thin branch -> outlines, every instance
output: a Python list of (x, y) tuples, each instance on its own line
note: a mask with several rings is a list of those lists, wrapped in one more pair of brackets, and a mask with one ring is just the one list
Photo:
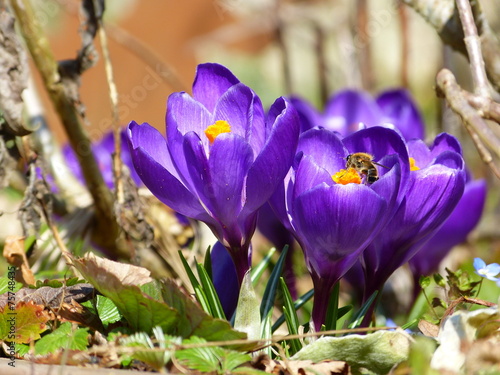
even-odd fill
[(368, 7), (367, 0), (357, 0), (357, 11), (356, 18), (357, 32), (361, 43), (359, 51), (359, 59), (361, 78), (363, 88), (369, 91), (372, 91), (374, 84), (372, 57), (371, 51), (370, 34), (368, 30)]
[(316, 43), (315, 47), (316, 53), (318, 74), (319, 82), (320, 94), (321, 108), (324, 108), (329, 96), (330, 92), (328, 81), (328, 72), (326, 55), (325, 50), (325, 37), (324, 32), (320, 25), (316, 24), (312, 26), (314, 27), (316, 38)]
[(117, 240), (121, 234), (113, 212), (113, 201), (111, 193), (104, 181), (92, 151), (90, 139), (84, 129), (74, 102), (67, 96), (58, 71), (58, 65), (52, 53), (48, 40), (36, 19), (30, 0), (11, 0), (10, 3), (15, 13), (21, 31), (34, 62), (42, 76), (44, 84), (60, 118), (69, 139), (70, 143), (78, 158), (89, 191), (94, 201), (96, 220), (94, 240), (101, 246), (109, 250), (119, 257), (129, 257), (125, 247), (120, 245)]
[(457, 8), (459, 12), (464, 34), (464, 42), (468, 53), (471, 71), (476, 95), (483, 97), (489, 97), (489, 87), (483, 60), (481, 49), (481, 43), (479, 38), (477, 28), (473, 16), (471, 6), (469, 0), (456, 0)]
[(479, 153), (483, 160), (490, 168), (496, 176), (500, 179), (500, 172), (494, 163), (488, 148), (494, 152), (500, 158), (500, 141), (489, 127), (488, 125), (475, 108), (470, 105), (466, 97), (462, 94), (462, 90), (457, 83), (453, 74), (448, 69), (442, 69), (436, 77), (437, 87), (441, 91), (437, 93), (444, 96), (452, 109), (456, 113), (462, 118), (464, 125), (469, 133)]
[(400, 25), (401, 35), (401, 64), (400, 79), (402, 87), (409, 87), (408, 69), (409, 63), (409, 48), (410, 44), (409, 37), (409, 26), (407, 10), (400, 0), (398, 3), (398, 13)]
[[(467, 55), (467, 50), (464, 41), (464, 36), (462, 27), (454, 0), (401, 0), (406, 4), (410, 6), (416, 11), (430, 24), (436, 29), (443, 42), (462, 54)], [(478, 29), (485, 66), (488, 77), (497, 91), (500, 91), (500, 43), (496, 35), (491, 29), (479, 6), (479, 2), (475, 1), (472, 5), (473, 16)]]
[(285, 89), (285, 92), (289, 95), (293, 93), (292, 81), (291, 76), (290, 62), (288, 50), (285, 39), (284, 30), (284, 23), (281, 18), (281, 0), (276, 0), (275, 9), (276, 7), (275, 18), (276, 26), (275, 33), (277, 42), (281, 53), (282, 65), (283, 76)]

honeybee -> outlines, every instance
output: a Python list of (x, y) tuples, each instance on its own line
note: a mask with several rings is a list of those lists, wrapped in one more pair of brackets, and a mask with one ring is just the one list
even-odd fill
[(389, 169), (389, 168), (383, 165), (373, 161), (373, 156), (367, 153), (358, 152), (360, 153), (349, 154), (346, 158), (346, 169), (352, 168), (356, 170), (359, 174), (367, 176), (365, 182), (371, 184), (375, 182), (379, 179), (378, 172), (376, 165)]

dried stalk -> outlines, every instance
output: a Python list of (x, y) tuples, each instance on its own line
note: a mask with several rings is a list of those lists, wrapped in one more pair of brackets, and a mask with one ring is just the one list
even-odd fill
[(95, 222), (93, 239), (97, 245), (102, 247), (119, 257), (128, 258), (129, 256), (113, 211), (113, 197), (105, 183), (91, 149), (91, 142), (84, 129), (74, 102), (68, 97), (59, 75), (57, 62), (53, 55), (46, 37), (34, 14), (34, 11), (29, 0), (11, 0), (10, 4), (15, 13), (18, 24), (34, 62), (40, 73), (47, 91), (68, 136), (69, 141), (77, 156), (88, 188), (94, 202), (95, 214)]

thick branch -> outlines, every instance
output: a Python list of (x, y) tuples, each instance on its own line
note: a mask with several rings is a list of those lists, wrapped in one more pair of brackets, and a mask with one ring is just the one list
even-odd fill
[(493, 162), (493, 159), (485, 145), (500, 158), (500, 141), (489, 127), (485, 121), (474, 107), (470, 105), (466, 96), (462, 94), (463, 91), (457, 83), (453, 74), (448, 69), (442, 69), (438, 74), (436, 78), (437, 86), (440, 91), (439, 94), (444, 96), (452, 109), (456, 113), (462, 118), (465, 128), (469, 133), (484, 162), (488, 165), (498, 178), (500, 178), (500, 172)]
[(468, 54), (472, 76), (474, 84), (474, 90), (476, 94), (482, 97), (489, 97), (489, 87), (484, 66), (484, 61), (482, 55), (481, 46), (476, 25), (473, 16), (471, 6), (469, 0), (456, 0), (464, 34), (464, 41)]
[(50, 48), (49, 43), (35, 17), (33, 9), (29, 0), (12, 0), (11, 5), (16, 15), (22, 35), (37, 67), (41, 74), (46, 88), (60, 118), (67, 134), (71, 145), (77, 155), (89, 191), (94, 201), (96, 220), (96, 235), (93, 239), (96, 243), (120, 257), (128, 258), (128, 253), (125, 246), (116, 240), (120, 237), (120, 229), (114, 216), (112, 194), (105, 184), (91, 149), (91, 142), (83, 127), (74, 104), (71, 99), (67, 96), (58, 71), (58, 65)]
[[(464, 35), (457, 10), (454, 5), (455, 0), (403, 0), (403, 2), (412, 7), (416, 11), (429, 23), (435, 28), (444, 43), (450, 46), (457, 51), (467, 56), (467, 50), (464, 41)], [(479, 4), (476, 0), (472, 5), (472, 10), (475, 22), (477, 26), (480, 39), (483, 59), (488, 77), (497, 91), (500, 91), (500, 43), (496, 36), (492, 31), (479, 6)]]

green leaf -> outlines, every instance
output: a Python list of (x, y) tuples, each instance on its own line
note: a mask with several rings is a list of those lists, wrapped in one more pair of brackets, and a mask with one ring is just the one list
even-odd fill
[[(312, 289), (311, 289), (303, 295), (298, 298), (294, 303), (294, 310), (297, 311), (308, 301), (311, 299), (314, 294), (314, 290)], [(272, 327), (272, 331), (275, 332), (285, 321), (285, 316), (281, 315), (276, 321)], [(341, 317), (339, 314), (339, 318)]]
[(334, 286), (331, 293), (329, 298), (327, 312), (325, 320), (325, 330), (335, 330), (336, 328), (338, 316), (338, 311), (339, 309), (338, 304), (340, 289), (340, 284), (338, 281)]
[[(182, 339), (178, 337), (164, 335), (162, 329), (159, 327), (153, 327), (154, 340), (155, 344), (148, 335), (143, 332), (136, 333), (130, 336), (120, 339), (120, 344), (124, 346), (131, 347), (144, 348), (149, 350), (135, 350), (131, 356), (132, 359), (138, 360), (146, 363), (152, 367), (157, 371), (161, 371), (166, 364), (170, 361), (172, 353), (176, 346), (181, 343)], [(163, 351), (159, 351), (158, 349), (164, 349)]]
[(88, 308), (92, 312), (99, 316), (102, 323), (105, 328), (110, 324), (119, 321), (122, 317), (118, 309), (114, 303), (109, 298), (99, 295), (97, 295), (94, 301), (87, 301), (81, 304)]
[(288, 245), (286, 245), (281, 253), (279, 258), (271, 274), (265, 289), (262, 299), (260, 311), (262, 319), (268, 315), (269, 311), (271, 311), (273, 307), (277, 289), (282, 271), (285, 259), (288, 252)]
[(11, 305), (7, 304), (0, 312), (0, 340), (18, 343), (18, 344), (29, 343), (40, 338), (40, 334), (47, 329), (46, 324), (48, 317), (44, 310), (44, 306), (37, 305), (30, 301), (26, 303), (22, 301), (17, 303), (17, 305)]
[[(198, 347), (179, 350), (174, 353), (177, 362), (183, 367), (202, 372), (208, 372), (220, 374), (230, 374), (239, 366), (251, 360), (251, 355), (222, 348), (223, 347), (206, 347), (200, 346)], [(183, 341), (182, 345), (197, 344), (202, 344), (207, 342), (199, 337), (193, 337), (190, 339)]]
[(364, 304), (356, 314), (352, 317), (351, 322), (348, 326), (348, 328), (355, 328), (359, 326), (362, 322), (366, 314), (370, 307), (375, 301), (379, 291), (375, 291)]
[(82, 350), (82, 351), (86, 349), (88, 344), (89, 333), (87, 328), (80, 328), (73, 330), (70, 322), (64, 323), (57, 329), (51, 333), (46, 335), (35, 343), (35, 350), (36, 354), (43, 355), (50, 353), (53, 353), (60, 349)]
[(213, 279), (212, 268), (212, 263), (210, 253), (211, 255), (211, 247), (209, 246), (205, 254), (204, 263), (204, 267), (207, 273), (211, 280)]
[(202, 264), (198, 264), (197, 269), (200, 280), (201, 285), (210, 307), (211, 315), (216, 318), (222, 319), (226, 319), (226, 317), (222, 307), (218, 296), (214, 286), (210, 277)]
[(260, 302), (257, 297), (255, 291), (251, 282), (251, 278), (249, 272), (247, 272), (243, 279), (240, 291), (235, 316), (234, 328), (239, 331), (244, 332), (247, 334), (248, 339), (255, 340), (260, 338), (261, 326), (261, 319), (259, 309)]
[(73, 259), (73, 265), (84, 277), (91, 284), (114, 303), (120, 312), (134, 330), (151, 333), (154, 326), (161, 326), (165, 332), (174, 332), (180, 313), (161, 301), (157, 301), (142, 292), (138, 285), (143, 285), (152, 281), (147, 270), (143, 268), (121, 263), (115, 262), (95, 256), (90, 252), (85, 257), (78, 259)]
[(310, 360), (314, 362), (318, 362), (329, 359), (334, 359), (347, 362), (353, 369), (359, 371), (360, 368), (365, 368), (377, 374), (387, 374), (396, 365), (408, 359), (411, 339), (408, 334), (396, 331), (379, 331), (374, 333), (365, 335), (360, 335), (354, 334), (342, 337), (323, 337), (310, 344), (305, 347), (291, 358), (293, 360)]
[(251, 269), (251, 280), (253, 285), (255, 286), (256, 284), (260, 279), (263, 273), (267, 267), (268, 267), (273, 255), (276, 251), (276, 248), (272, 247), (267, 254), (261, 261), (257, 266)]
[(23, 284), (16, 281), (8, 277), (0, 277), (0, 294), (3, 294), (9, 292), (14, 293), (16, 292), (23, 287)]
[(179, 249), (179, 255), (187, 274), (189, 278), (195, 294), (197, 300), (200, 304), (204, 311), (211, 315), (214, 315), (210, 307), (210, 304), (201, 285), (200, 284), (190, 267), (182, 252)]
[[(299, 327), (299, 323), (297, 314), (288, 288), (282, 276), (280, 279), (280, 283), (282, 291), (284, 304), (283, 309), (284, 314), (289, 333), (289, 334), (294, 335), (298, 334)], [(301, 341), (297, 339), (287, 340), (290, 344), (291, 350), (291, 354), (294, 354), (299, 351), (302, 347)]]
[(185, 337), (198, 336), (209, 341), (221, 341), (242, 339), (246, 338), (246, 334), (232, 329), (228, 321), (214, 318), (201, 309), (194, 301), (183, 293), (174, 281), (167, 279), (162, 282), (162, 295), (166, 304), (178, 311), (178, 317), (175, 326), (168, 333), (173, 335)]

